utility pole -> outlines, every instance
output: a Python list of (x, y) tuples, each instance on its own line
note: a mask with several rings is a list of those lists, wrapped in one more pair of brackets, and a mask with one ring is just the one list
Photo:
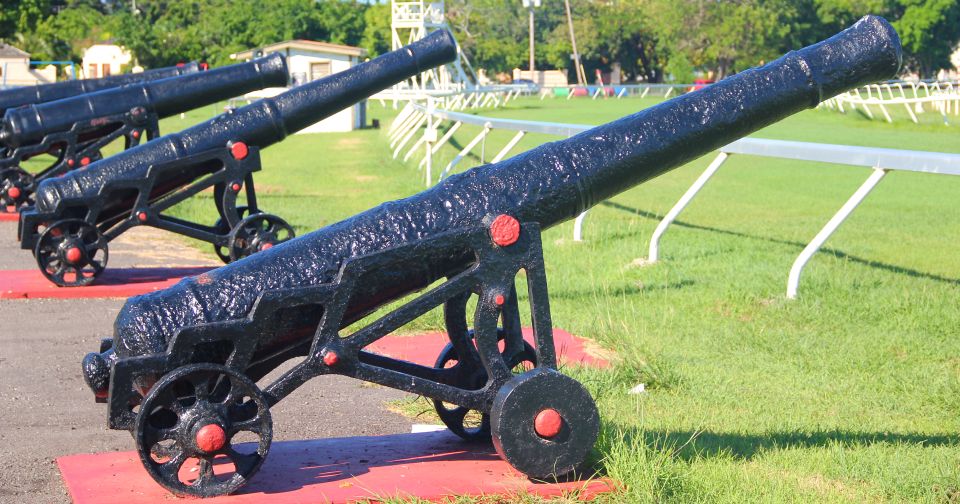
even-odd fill
[(534, 8), (541, 6), (541, 0), (523, 0), (523, 6), (528, 9), (529, 19), (529, 58), (530, 80), (536, 84), (535, 69), (535, 42), (534, 19)]
[(569, 0), (565, 0), (565, 6), (572, 46), (575, 69), (577, 76), (578, 84), (582, 86), (586, 85), (586, 78), (581, 64), (576, 42), (570, 4)]

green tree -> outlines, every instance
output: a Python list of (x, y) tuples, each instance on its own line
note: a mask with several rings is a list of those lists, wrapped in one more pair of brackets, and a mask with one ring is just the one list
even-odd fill
[(390, 51), (392, 46), (391, 37), (391, 9), (390, 2), (371, 4), (364, 12), (364, 28), (361, 46), (367, 50), (369, 57), (373, 58)]

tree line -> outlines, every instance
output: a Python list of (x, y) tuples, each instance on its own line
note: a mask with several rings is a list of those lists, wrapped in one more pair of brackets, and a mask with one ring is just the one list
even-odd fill
[[(907, 69), (929, 78), (942, 69), (952, 68), (950, 56), (960, 41), (960, 0), (570, 0), (578, 48), (589, 77), (597, 69), (604, 71), (618, 69), (627, 80), (690, 82), (696, 72), (710, 72), (719, 78), (775, 58), (786, 51), (808, 45), (836, 33), (867, 13), (883, 15), (897, 28), (904, 45)], [(195, 59), (217, 65), (230, 63), (230, 54), (288, 39), (309, 39), (365, 47), (372, 57), (390, 50), (390, 3), (343, 0), (3, 0), (0, 15), (0, 39), (29, 52), (35, 60), (81, 60), (82, 50), (92, 44), (110, 41), (127, 47), (142, 66), (157, 68)], [(446, 0), (447, 19), (471, 64), (492, 74), (528, 67), (528, 15), (520, 0)], [(572, 49), (563, 1), (544, 0), (534, 13), (537, 69), (570, 69)]]

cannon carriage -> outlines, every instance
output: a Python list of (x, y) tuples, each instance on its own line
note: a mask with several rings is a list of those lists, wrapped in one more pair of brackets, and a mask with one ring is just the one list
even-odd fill
[[(210, 243), (226, 264), (294, 238), (294, 229), (280, 217), (261, 211), (257, 201), (253, 173), (260, 170), (260, 150), (381, 90), (420, 72), (427, 65), (439, 64), (456, 49), (449, 34), (443, 33), (410, 46), (405, 52), (397, 51), (344, 71), (226, 113), (176, 134), (170, 134), (58, 178), (44, 180), (37, 188), (34, 207), (21, 213), (18, 231), (21, 248), (33, 251), (41, 272), (58, 286), (82, 286), (90, 284), (107, 266), (109, 242), (136, 226), (147, 225)], [(219, 220), (214, 223), (191, 222), (168, 214), (173, 206), (211, 187)]]
[[(115, 141), (122, 140), (124, 150), (129, 150), (144, 141), (160, 137), (158, 120), (265, 87), (285, 85), (288, 78), (285, 60), (278, 55), (203, 72), (126, 85), (53, 101), (28, 105), (8, 110), (0, 122), (0, 143), (6, 150), (0, 161), (0, 212), (17, 211), (34, 203), (33, 197), (38, 183), (46, 179), (59, 177), (70, 171), (86, 167), (102, 158), (102, 150)], [(43, 168), (32, 173), (25, 169), (24, 162), (33, 158), (46, 159)]]
[[(130, 430), (145, 468), (158, 484), (179, 495), (212, 496), (233, 492), (251, 478), (266, 458), (272, 437), (271, 407), (307, 380), (327, 374), (340, 374), (433, 398), (440, 418), (454, 433), (468, 439), (490, 438), (499, 454), (518, 470), (535, 479), (559, 478), (584, 465), (599, 434), (600, 418), (592, 397), (582, 385), (557, 371), (540, 230), (573, 218), (587, 208), (736, 139), (860, 84), (890, 77), (900, 69), (902, 55), (897, 34), (883, 19), (868, 16), (837, 36), (710, 86), (562, 141), (546, 144), (518, 156), (456, 175), (419, 194), (382, 205), (240, 261), (180, 282), (168, 289), (130, 299), (116, 318), (113, 338), (83, 360), (83, 375), (98, 401), (107, 403), (110, 428)], [(440, 305), (450, 342), (432, 368), (379, 355), (366, 347)], [(526, 284), (535, 342), (527, 346), (520, 335), (520, 285)], [(269, 384), (263, 378), (290, 359), (299, 359), (294, 367)], [(479, 425), (466, 422), (470, 411), (480, 414)], [(197, 471), (182, 471), (191, 462)]]

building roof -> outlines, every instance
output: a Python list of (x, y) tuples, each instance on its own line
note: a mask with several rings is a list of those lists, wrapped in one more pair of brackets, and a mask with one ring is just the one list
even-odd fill
[(0, 58), (29, 58), (30, 54), (15, 47), (4, 43), (0, 43)]
[[(268, 45), (258, 49), (266, 53), (278, 52), (291, 49), (294, 49), (313, 52), (330, 53), (358, 57), (364, 57), (368, 52), (362, 48), (350, 46), (310, 40), (289, 40)], [(253, 57), (253, 54), (256, 49), (252, 49), (243, 52), (232, 54), (230, 58), (237, 59), (248, 59)]]

